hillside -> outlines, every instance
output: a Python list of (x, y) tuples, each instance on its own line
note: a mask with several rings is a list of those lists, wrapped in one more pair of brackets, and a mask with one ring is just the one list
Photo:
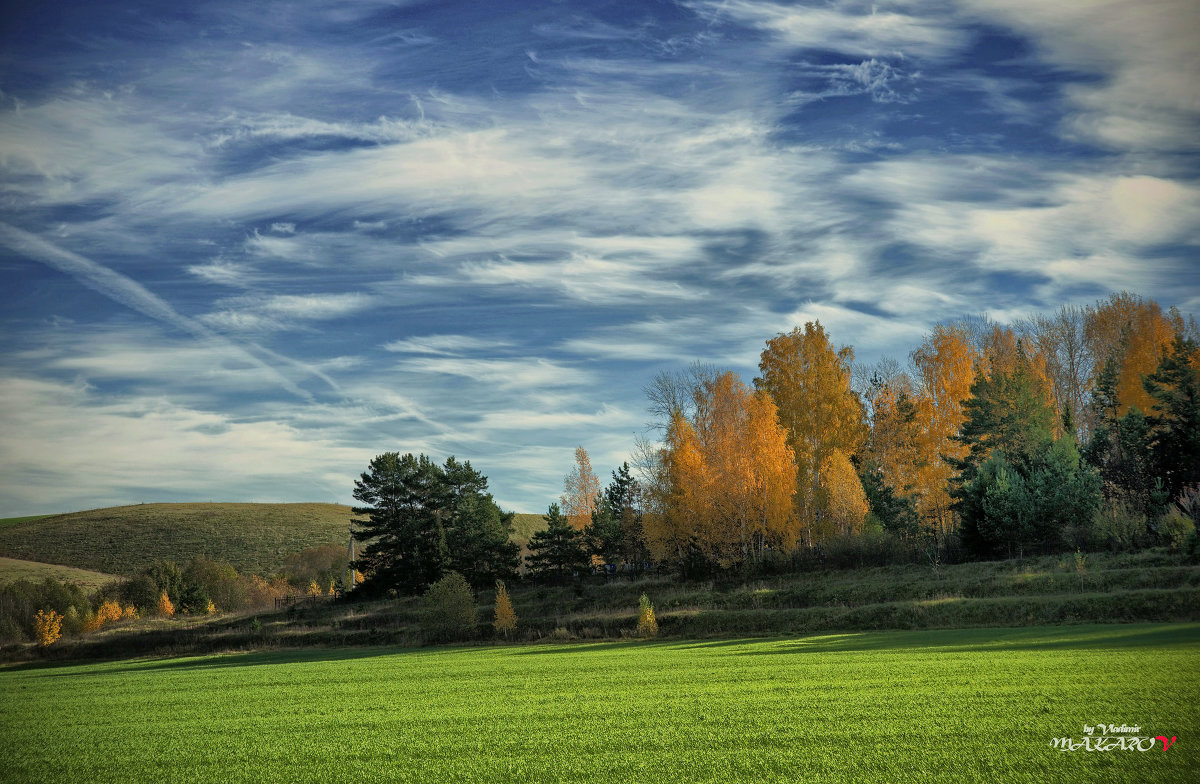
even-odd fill
[(60, 565), (0, 557), (0, 584), (18, 580), (26, 580), (40, 582), (48, 577), (65, 582), (74, 583), (89, 591), (97, 589), (120, 579), (115, 575)]
[(546, 522), (542, 514), (532, 514), (518, 513), (514, 515), (512, 539), (525, 548), (533, 534), (546, 528)]
[(67, 566), (119, 575), (129, 575), (157, 560), (168, 558), (182, 563), (198, 555), (231, 562), (241, 572), (268, 574), (280, 568), (287, 556), (312, 546), (346, 542), (351, 514), (349, 507), (322, 503), (271, 504), (231, 503), (177, 503), (115, 507), (28, 519), (0, 526), (0, 556)]

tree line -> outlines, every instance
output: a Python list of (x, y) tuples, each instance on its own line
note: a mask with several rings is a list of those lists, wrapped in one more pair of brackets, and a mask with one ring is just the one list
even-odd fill
[[(850, 542), (885, 539), (915, 552), (980, 557), (1010, 556), (1061, 549), (1122, 548), (1164, 543), (1182, 547), (1200, 510), (1200, 334), (1193, 319), (1123, 291), (1085, 307), (1071, 306), (1006, 325), (975, 317), (935, 326), (903, 362), (887, 359), (869, 367), (855, 366), (853, 347), (838, 347), (816, 320), (765, 341), (757, 377), (748, 383), (733, 372), (698, 363), (685, 371), (660, 373), (645, 389), (655, 437), (641, 441), (635, 454), (602, 489), (582, 446), (564, 483), (564, 494), (545, 514), (546, 528), (532, 537), (524, 566), (533, 578), (562, 581), (586, 571), (639, 571), (651, 567), (693, 574), (732, 569), (779, 567)], [(355, 487), (366, 592), (390, 589), (416, 593), (448, 571), (460, 572), (476, 588), (515, 577), (522, 563), (510, 538), (512, 515), (498, 509), (482, 475), (452, 457), (439, 467), (427, 457), (390, 453), (377, 457)]]

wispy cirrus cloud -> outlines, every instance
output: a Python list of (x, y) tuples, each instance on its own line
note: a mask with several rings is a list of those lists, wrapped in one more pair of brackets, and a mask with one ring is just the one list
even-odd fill
[[(640, 421), (641, 386), (659, 369), (704, 359), (751, 375), (765, 339), (814, 317), (863, 359), (906, 353), (931, 323), (970, 312), (1017, 313), (1091, 299), (1121, 287), (1193, 308), (1199, 303), (1197, 204), (1194, 3), (955, 0), (792, 4), (738, 0), (621, 6), (573, 0), (554, 4), (309, 3), (275, 14), (220, 0), (190, 9), (186, 20), (147, 8), (132, 28), (109, 10), (75, 5), (54, 24), (32, 23), (9, 43), (12, 63), (0, 102), (0, 219), (10, 226), (0, 251), (7, 284), (0, 365), (27, 398), (43, 390), (56, 401), (29, 436), (61, 441), (75, 417), (84, 432), (116, 433), (144, 410), (184, 448), (242, 450), (259, 461), (269, 439), (303, 457), (288, 468), (319, 483), (347, 472), (339, 457), (398, 449), (467, 456), (491, 475), (498, 498), (529, 512), (556, 496), (575, 445), (587, 445), (602, 473), (627, 456)], [(54, 474), (54, 465), (10, 454), (13, 472)], [(0, 484), (0, 505), (20, 495), (21, 511), (42, 511), (10, 484)], [(194, 481), (222, 486), (216, 464), (202, 461)]]

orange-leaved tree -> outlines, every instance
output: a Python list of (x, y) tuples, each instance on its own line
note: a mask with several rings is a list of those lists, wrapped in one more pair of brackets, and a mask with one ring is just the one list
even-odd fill
[(657, 557), (682, 561), (688, 548), (695, 547), (708, 559), (725, 565), (759, 558), (768, 547), (795, 549), (798, 533), (792, 503), (795, 485), (795, 466), (772, 401), (766, 394), (749, 389), (735, 374), (728, 372), (701, 381), (693, 391), (693, 421), (688, 421), (681, 410), (674, 413), (668, 427), (661, 457), (660, 476), (650, 483), (650, 489), (658, 488), (658, 499), (644, 525), (649, 545)]
[(956, 439), (965, 419), (963, 404), (970, 396), (970, 390), (975, 378), (977, 353), (972, 345), (971, 336), (966, 328), (958, 325), (937, 325), (911, 355), (916, 375), (916, 419), (922, 430), (919, 447), (921, 457), (913, 478), (913, 496), (920, 522), (927, 531), (943, 535), (952, 531), (954, 527), (949, 482), (956, 471), (949, 461), (965, 458), (967, 448)]
[(157, 604), (157, 610), (158, 614), (164, 617), (172, 617), (175, 613), (175, 608), (166, 591), (162, 591)]

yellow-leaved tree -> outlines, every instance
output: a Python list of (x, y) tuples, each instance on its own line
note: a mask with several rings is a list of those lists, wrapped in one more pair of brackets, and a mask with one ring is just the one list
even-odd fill
[(517, 628), (517, 616), (503, 580), (496, 580), (496, 594), (494, 610), (495, 616), (493, 626), (496, 631), (504, 634), (506, 641), (511, 633)]
[(1097, 378), (1108, 360), (1113, 359), (1118, 369), (1117, 390), (1118, 416), (1124, 416), (1134, 405), (1147, 414), (1155, 403), (1142, 384), (1143, 377), (1154, 372), (1158, 365), (1164, 348), (1170, 344), (1176, 328), (1157, 302), (1126, 292), (1119, 292), (1100, 302), (1086, 314), (1085, 339), (1093, 357), (1093, 382)]
[(792, 449), (796, 468), (795, 508), (804, 543), (811, 546), (832, 534), (837, 527), (830, 523), (829, 494), (824, 486), (823, 469), (828, 466), (835, 450), (845, 455), (855, 455), (867, 437), (864, 406), (850, 386), (853, 350), (847, 346), (835, 350), (819, 322), (807, 322), (803, 329), (797, 328), (768, 340), (760, 358), (760, 375), (755, 384), (768, 394), (777, 408), (778, 420), (783, 428), (788, 446)]
[(823, 534), (854, 535), (862, 532), (868, 509), (868, 502), (859, 477), (848, 456), (839, 449), (833, 449), (826, 456), (821, 469), (822, 481), (821, 491), (825, 496), (822, 503), (827, 512), (820, 522), (829, 530)]
[(579, 446), (575, 451), (575, 464), (564, 480), (564, 492), (560, 499), (563, 512), (572, 526), (578, 530), (583, 530), (591, 521), (600, 493), (599, 481), (591, 466), (589, 455), (583, 447)]

